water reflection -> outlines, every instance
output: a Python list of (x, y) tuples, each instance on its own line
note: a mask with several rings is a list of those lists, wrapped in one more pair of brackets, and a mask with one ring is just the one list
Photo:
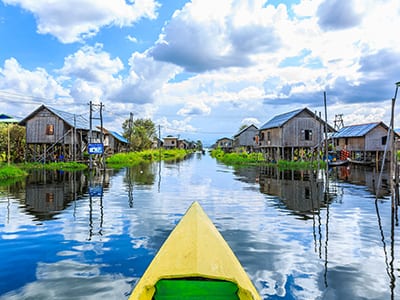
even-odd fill
[[(376, 193), (376, 188), (379, 174), (375, 168), (364, 166), (350, 165), (352, 166), (343, 166), (332, 168), (330, 171), (330, 177), (336, 181), (340, 181), (362, 186), (367, 188), (369, 192), (375, 195)], [(382, 176), (381, 188), (379, 192), (379, 197), (383, 197), (391, 195), (389, 177), (389, 170), (385, 169)]]
[[(381, 200), (375, 200), (376, 218), (378, 222), (385, 260), (387, 279), (380, 277), (380, 281), (373, 278), (377, 270), (371, 271), (375, 266), (380, 264), (379, 259), (373, 259), (367, 255), (370, 263), (365, 264), (362, 259), (370, 246), (364, 245), (354, 248), (354, 243), (361, 238), (362, 244), (370, 244), (376, 237), (372, 237), (370, 233), (361, 233), (362, 227), (369, 228), (368, 232), (374, 227), (369, 221), (375, 217), (373, 213), (359, 218), (358, 224), (348, 222), (354, 217), (345, 212), (338, 215), (337, 207), (349, 205), (346, 201), (355, 200), (357, 193), (359, 200), (375, 197), (375, 181), (376, 175), (373, 169), (358, 166), (354, 167), (335, 168), (329, 172), (329, 182), (320, 173), (313, 171), (282, 171), (275, 168), (261, 168), (257, 170), (244, 168), (235, 169), (236, 179), (242, 182), (253, 183), (259, 183), (260, 192), (268, 195), (277, 197), (279, 201), (274, 201), (277, 208), (288, 211), (304, 220), (312, 220), (312, 234), (314, 242), (314, 252), (321, 261), (322, 269), (318, 271), (318, 290), (325, 291), (320, 296), (310, 297), (312, 293), (304, 295), (304, 286), (308, 286), (306, 278), (313, 278), (311, 274), (301, 272), (297, 276), (290, 272), (286, 276), (279, 278), (272, 274), (263, 273), (261, 276), (268, 279), (259, 282), (259, 287), (263, 293), (270, 295), (278, 295), (286, 299), (296, 298), (351, 299), (378, 299), (389, 298), (394, 299), (395, 291), (394, 251), (395, 245), (395, 228), (397, 212), (397, 205), (393, 209), (390, 232), (387, 227), (388, 220), (383, 221), (386, 225), (382, 226), (379, 211), (379, 206), (388, 203), (382, 199), (391, 194), (387, 184), (389, 180), (387, 172), (383, 174), (385, 184), (380, 194)], [(339, 262), (343, 260), (336, 255), (344, 245), (352, 250), (342, 252), (362, 251), (358, 256), (353, 252), (352, 258), (345, 264)], [(348, 235), (352, 227), (356, 228), (361, 227), (349, 242), (342, 239)], [(374, 287), (361, 287), (365, 281), (376, 281)], [(270, 259), (275, 252), (268, 251), (265, 255)], [(273, 258), (276, 263), (282, 255), (282, 248), (278, 256)], [(370, 193), (361, 193), (357, 185)], [(273, 250), (276, 244), (263, 246)], [(380, 252), (374, 245), (372, 253)], [(348, 226), (340, 224), (346, 220)], [(260, 263), (260, 256), (254, 263)], [(344, 194), (355, 195), (350, 198)], [(342, 225), (346, 231), (341, 232)], [(272, 268), (266, 264), (265, 269)], [(303, 235), (302, 240), (308, 240)], [(300, 277), (303, 283), (299, 285)], [(349, 185), (344, 187), (343, 182)], [(376, 284), (381, 286), (376, 289)], [(333, 205), (333, 217), (331, 210)], [(303, 262), (304, 266), (308, 264)]]
[[(35, 298), (46, 299), (67, 297), (75, 299), (104, 298), (126, 299), (138, 279), (170, 232), (194, 200), (199, 201), (238, 257), (264, 299), (394, 299), (400, 295), (396, 280), (399, 276), (399, 262), (395, 255), (400, 243), (397, 236), (396, 213), (391, 213), (391, 201), (386, 195), (376, 200), (368, 185), (374, 177), (368, 169), (350, 169), (346, 175), (338, 168), (331, 170), (329, 182), (321, 173), (310, 171), (284, 171), (256, 167), (234, 168), (219, 164), (208, 156), (194, 155), (189, 159), (176, 163), (155, 163), (117, 170), (99, 170), (90, 174), (58, 172), (39, 173), (16, 186), (9, 186), (9, 192), (3, 189), (0, 195), (0, 258), (3, 262), (0, 272), (0, 299)], [(53, 193), (52, 201), (47, 201), (46, 193)]]

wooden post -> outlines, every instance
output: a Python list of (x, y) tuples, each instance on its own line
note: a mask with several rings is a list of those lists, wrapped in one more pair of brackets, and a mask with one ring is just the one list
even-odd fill
[(10, 124), (8, 122), (7, 127), (8, 140), (8, 144), (7, 157), (8, 165), (10, 165), (10, 127), (9, 129)]

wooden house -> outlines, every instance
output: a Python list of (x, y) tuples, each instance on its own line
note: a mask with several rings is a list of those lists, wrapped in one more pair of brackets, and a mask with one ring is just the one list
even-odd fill
[(93, 130), (90, 138), (90, 128), (89, 121), (82, 116), (62, 111), (43, 105), (42, 105), (22, 120), (19, 124), (26, 127), (26, 160), (44, 161), (67, 160), (78, 160), (83, 159), (83, 152), (87, 150), (88, 142), (100, 142), (100, 132)]
[[(126, 152), (129, 146), (129, 141), (124, 137), (118, 133), (114, 131), (106, 130), (108, 129), (103, 128), (104, 139), (103, 140), (104, 148), (104, 152), (108, 155), (110, 155), (121, 152)], [(99, 127), (96, 128), (100, 129)]]
[(153, 149), (157, 149), (161, 147), (163, 147), (164, 143), (164, 141), (163, 140), (158, 138), (159, 137), (153, 137), (152, 142), (151, 148)]
[(221, 148), (223, 151), (228, 152), (232, 151), (233, 147), (233, 139), (225, 137), (221, 138), (216, 141), (216, 148)]
[[(261, 150), (265, 155), (266, 159), (273, 161), (277, 161), (281, 159), (288, 160), (294, 160), (303, 158), (307, 156), (312, 152), (316, 151), (318, 146), (322, 146), (324, 140), (325, 126), (326, 122), (313, 113), (307, 108), (303, 108), (279, 115), (274, 117), (262, 126), (259, 131), (259, 139), (258, 143)], [(328, 132), (334, 132), (333, 128), (327, 124)]]
[[(339, 152), (342, 150), (348, 150), (351, 159), (358, 160), (366, 162), (381, 161), (384, 153), (387, 141), (389, 127), (382, 122), (374, 122), (376, 123), (371, 123), (347, 126), (343, 127), (337, 132), (332, 135), (332, 139), (335, 146), (335, 150)], [(390, 144), (387, 149), (387, 154), (386, 158), (390, 159)], [(396, 140), (400, 135), (396, 133)]]
[(175, 137), (171, 135), (169, 135), (162, 140), (164, 140), (163, 147), (166, 149), (173, 149), (178, 147), (178, 137)]
[(258, 149), (258, 134), (259, 130), (255, 125), (251, 125), (244, 128), (235, 135), (234, 134), (233, 141), (233, 146), (235, 149), (242, 148), (249, 152), (253, 152), (257, 147)]
[(190, 144), (187, 140), (181, 139), (183, 140), (178, 140), (178, 148), (181, 149), (189, 149)]

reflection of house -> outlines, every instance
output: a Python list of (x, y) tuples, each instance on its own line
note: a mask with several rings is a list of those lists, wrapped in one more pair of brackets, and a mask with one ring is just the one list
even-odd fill
[(312, 171), (281, 171), (276, 168), (267, 168), (261, 172), (259, 180), (260, 186), (260, 191), (263, 193), (279, 197), (284, 202), (288, 209), (298, 212), (311, 212), (321, 207), (325, 206), (323, 193), (324, 191), (324, 184), (316, 179)]
[[(336, 150), (338, 151), (345, 149), (350, 152), (350, 157), (354, 159), (370, 161), (374, 161), (375, 160), (380, 161), (383, 157), (387, 140), (388, 128), (383, 122), (375, 122), (377, 123), (372, 123), (348, 126), (342, 128), (332, 136)], [(388, 147), (387, 151), (390, 151), (390, 147)], [(386, 158), (390, 158), (389, 153)], [(398, 134), (395, 135), (398, 139)]]
[(247, 151), (251, 151), (250, 152), (254, 151), (254, 149), (258, 147), (258, 129), (255, 125), (251, 125), (246, 127), (239, 132), (235, 135), (234, 136), (233, 147), (236, 148), (243, 148)]
[[(81, 116), (58, 110), (42, 105), (21, 121), (19, 124), (26, 127), (26, 145), (27, 159), (41, 160), (45, 161), (59, 159), (82, 159), (83, 153), (87, 148), (89, 136), (89, 122)], [(93, 131), (93, 137), (92, 142), (99, 141), (99, 132)]]
[[(313, 151), (316, 147), (322, 143), (324, 136), (324, 130), (325, 122), (308, 109), (305, 108), (278, 115), (274, 117), (260, 128), (259, 146), (268, 159), (277, 161), (278, 159), (292, 160), (308, 151)], [(330, 126), (328, 125), (328, 132), (332, 132), (335, 130)]]
[(76, 199), (84, 193), (87, 188), (85, 178), (82, 173), (78, 172), (73, 173), (52, 171), (35, 171), (27, 178), (25, 192), (25, 202), (27, 210), (39, 219), (50, 219), (61, 211), (67, 207), (68, 203)]
[(164, 141), (163, 146), (165, 149), (173, 149), (178, 147), (178, 137), (174, 137), (174, 136), (169, 135), (166, 137), (164, 137)]
[[(373, 168), (366, 167), (364, 166), (352, 165), (348, 167), (333, 168), (331, 172), (331, 176), (339, 180), (349, 182), (353, 184), (367, 187), (370, 192), (374, 195), (376, 194), (377, 178), (378, 176)], [(389, 172), (386, 168), (382, 173), (381, 184), (381, 189), (379, 192), (379, 196), (386, 196), (390, 195), (390, 179)]]
[(224, 151), (231, 151), (233, 146), (233, 140), (230, 138), (225, 137), (217, 140), (216, 145), (217, 148), (221, 148)]
[[(114, 131), (110, 131), (104, 128), (103, 127), (104, 141), (103, 139), (104, 148), (104, 152), (108, 154), (112, 154), (121, 152), (125, 152), (127, 150), (129, 142), (128, 140), (118, 133)], [(99, 126), (98, 129), (100, 129)]]

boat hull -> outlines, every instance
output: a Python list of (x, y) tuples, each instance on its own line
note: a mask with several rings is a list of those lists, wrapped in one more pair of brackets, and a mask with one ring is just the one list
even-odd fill
[[(152, 299), (157, 292), (156, 287), (159, 282), (167, 280), (174, 280), (211, 281), (233, 283), (236, 287), (236, 291), (237, 299), (261, 299), (257, 291), (235, 255), (231, 249), (205, 213), (198, 202), (194, 202), (164, 243), (135, 287), (129, 299), (131, 300), (138, 299), (146, 300)], [(180, 294), (174, 296), (174, 299), (180, 299), (185, 298)]]

